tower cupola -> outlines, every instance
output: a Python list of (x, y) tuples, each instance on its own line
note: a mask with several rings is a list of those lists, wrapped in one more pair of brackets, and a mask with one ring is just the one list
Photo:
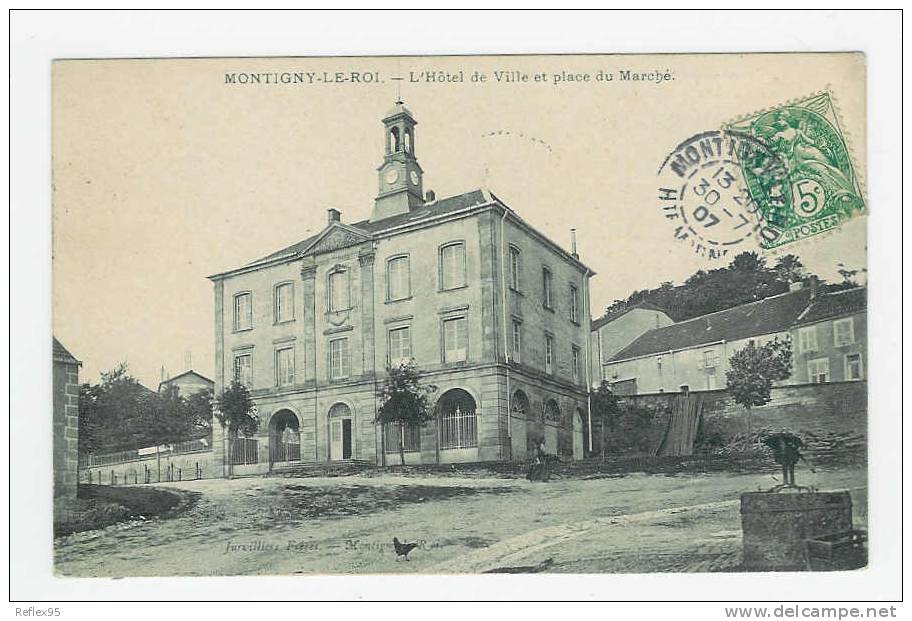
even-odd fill
[(415, 127), (417, 123), (412, 114), (401, 101), (397, 101), (382, 119), (385, 137), (385, 151), (382, 162), (378, 169), (378, 191), (371, 221), (375, 221), (408, 212), (412, 209), (423, 204), (423, 172), (416, 158)]

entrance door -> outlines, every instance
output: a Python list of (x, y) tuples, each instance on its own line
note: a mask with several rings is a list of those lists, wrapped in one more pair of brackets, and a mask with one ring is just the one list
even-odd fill
[(331, 440), (330, 455), (331, 460), (351, 459), (352, 453), (352, 418), (339, 418), (330, 420), (330, 436)]

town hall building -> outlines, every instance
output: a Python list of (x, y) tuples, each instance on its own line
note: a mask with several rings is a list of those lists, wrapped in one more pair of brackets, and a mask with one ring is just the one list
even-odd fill
[[(378, 168), (378, 188), (370, 218), (349, 224), (337, 209), (327, 209), (327, 226), (318, 234), (244, 266), (213, 275), (216, 347), (215, 390), (218, 395), (235, 377), (249, 388), (259, 413), (260, 429), (254, 437), (228, 444), (215, 424), (216, 459), (232, 463), (235, 472), (263, 472), (300, 463), (355, 460), (375, 464), (398, 463), (401, 440), (407, 463), (444, 463), (525, 459), (532, 444), (542, 438), (547, 452), (580, 459), (589, 422), (587, 393), (590, 371), (589, 269), (572, 249), (568, 252), (539, 232), (496, 196), (481, 189), (442, 199), (423, 189), (423, 171), (416, 156), (416, 119), (400, 101), (383, 118), (383, 158)], [(433, 395), (434, 419), (422, 428), (382, 428), (374, 422), (380, 404), (376, 393), (390, 366), (413, 360), (424, 382), (438, 387)]]

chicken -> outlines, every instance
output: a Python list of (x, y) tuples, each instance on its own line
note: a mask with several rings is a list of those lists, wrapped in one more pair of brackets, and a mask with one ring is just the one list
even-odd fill
[(397, 557), (397, 561), (403, 558), (407, 561), (409, 561), (408, 554), (420, 544), (416, 543), (401, 543), (395, 536), (393, 539), (393, 543)]

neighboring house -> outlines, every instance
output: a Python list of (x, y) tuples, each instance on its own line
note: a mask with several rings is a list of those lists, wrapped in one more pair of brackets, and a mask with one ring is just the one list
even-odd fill
[(166, 388), (170, 386), (177, 387), (179, 395), (186, 397), (201, 391), (214, 389), (214, 381), (192, 370), (188, 370), (172, 378), (164, 380), (159, 384), (158, 391), (161, 392)]
[[(318, 234), (242, 267), (213, 275), (216, 330), (216, 393), (235, 377), (251, 389), (262, 423), (251, 453), (249, 442), (234, 442), (245, 450), (228, 457), (233, 464), (258, 464), (246, 470), (264, 471), (279, 462), (357, 459), (375, 463), (398, 459), (398, 438), (403, 438), (408, 463), (525, 459), (528, 444), (541, 434), (548, 452), (580, 457), (586, 412), (590, 325), (589, 278), (594, 273), (576, 257), (543, 235), (491, 193), (480, 190), (438, 200), (431, 191), (423, 192), (423, 171), (415, 156), (415, 119), (399, 101), (382, 120), (385, 148), (378, 170), (378, 190), (370, 219), (344, 224), (339, 210), (329, 208), (327, 226)], [(428, 384), (435, 384), (434, 420), (424, 428), (380, 430), (374, 421), (379, 405), (375, 390), (387, 367), (412, 358)]]
[(79, 381), (78, 374), (81, 364), (54, 336), (52, 353), (53, 369), (53, 426), (54, 510), (56, 516), (61, 517), (76, 502), (78, 474)]
[(866, 348), (867, 342), (866, 287), (857, 287), (817, 297), (797, 319), (791, 331), (793, 347), (793, 383), (814, 383), (864, 380), (866, 376)]
[(654, 329), (664, 327), (674, 323), (663, 309), (649, 302), (643, 302), (605, 315), (592, 322), (592, 383), (594, 388), (607, 378), (606, 372), (608, 363), (612, 357), (644, 333)]
[(679, 391), (685, 386), (691, 390), (711, 390), (724, 388), (731, 355), (752, 341), (759, 345), (776, 338), (789, 340), (791, 328), (811, 303), (817, 289), (813, 286), (803, 286), (799, 283), (786, 293), (699, 317), (646, 332), (612, 357), (606, 366), (606, 379), (617, 387), (618, 394), (629, 394)]

